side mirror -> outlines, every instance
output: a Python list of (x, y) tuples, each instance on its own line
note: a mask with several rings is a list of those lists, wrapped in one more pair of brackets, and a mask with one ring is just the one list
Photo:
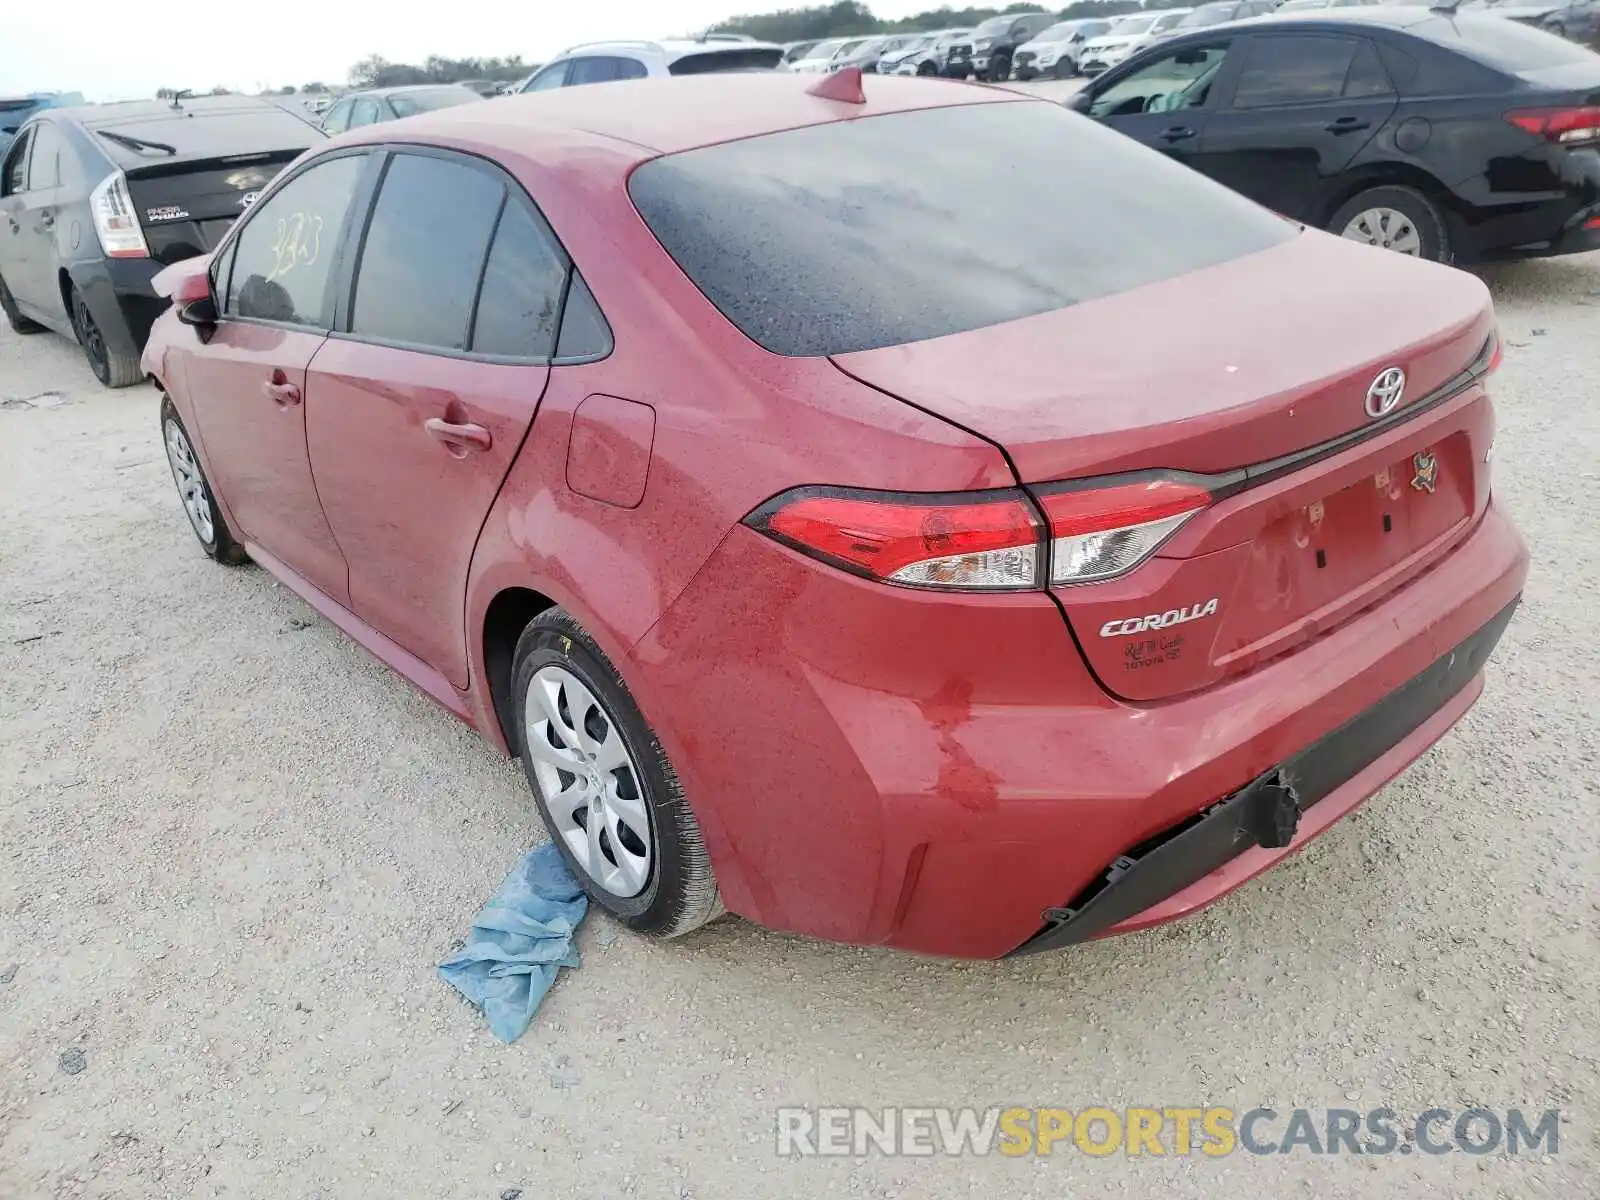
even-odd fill
[(1089, 112), (1094, 99), (1087, 88), (1074, 94), (1068, 101), (1068, 107), (1074, 111), (1085, 114)]
[(181, 323), (195, 328), (202, 343), (208, 342), (215, 331), (218, 320), (218, 313), (214, 298), (208, 294), (200, 298), (178, 305), (176, 310), (178, 319)]

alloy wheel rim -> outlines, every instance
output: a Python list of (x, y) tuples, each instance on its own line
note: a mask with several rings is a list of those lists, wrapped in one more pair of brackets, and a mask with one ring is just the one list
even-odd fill
[(78, 302), (78, 321), (80, 332), (87, 355), (97, 374), (104, 375), (105, 353), (103, 338), (87, 306), (80, 298)]
[(1342, 233), (1343, 237), (1415, 257), (1422, 256), (1422, 242), (1420, 233), (1413, 222), (1401, 212), (1392, 208), (1376, 207), (1356, 214), (1347, 224)]
[(209, 496), (203, 475), (184, 432), (176, 422), (169, 419), (165, 424), (165, 440), (168, 459), (185, 510), (197, 535), (205, 545), (210, 546), (215, 538)]
[(538, 669), (529, 682), (524, 709), (524, 741), (538, 785), (559, 837), (588, 877), (606, 893), (625, 899), (637, 896), (648, 886), (655, 860), (654, 833), (643, 790), (642, 776), (614, 718), (584, 682), (562, 666), (551, 664)]

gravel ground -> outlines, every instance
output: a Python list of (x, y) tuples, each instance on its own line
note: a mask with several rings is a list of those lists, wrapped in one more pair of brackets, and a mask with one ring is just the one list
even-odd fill
[[(103, 392), (65, 340), (0, 338), (0, 1197), (546, 1197), (1245, 1195), (1595, 1196), (1600, 1171), (1596, 914), (1600, 554), (1600, 256), (1500, 267), (1491, 274), (1510, 348), (1499, 379), (1498, 491), (1535, 548), (1526, 601), (1493, 662), (1485, 696), (1458, 729), (1362, 811), (1277, 870), (1192, 920), (1140, 935), (1002, 964), (956, 964), (775, 936), (731, 918), (678, 945), (652, 946), (591, 918), (580, 937), (586, 966), (562, 979), (526, 1038), (505, 1048), (432, 971), (519, 855), (544, 834), (517, 770), (255, 569), (221, 570), (201, 556), (181, 514), (158, 442), (154, 391)], [(1563, 1109), (1568, 1118), (1553, 1156), (1125, 1158), (779, 1160), (772, 1108), (781, 1103), (1272, 1106)]]

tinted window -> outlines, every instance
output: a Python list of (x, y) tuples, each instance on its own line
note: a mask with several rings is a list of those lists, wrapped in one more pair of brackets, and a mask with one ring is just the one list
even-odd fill
[(331, 280), (337, 247), (366, 158), (361, 155), (349, 155), (319, 163), (300, 173), (271, 196), (251, 209), (237, 240), (238, 246), (229, 282), (226, 310), (230, 315), (328, 328), (332, 319)]
[(536, 91), (558, 88), (564, 85), (571, 64), (569, 59), (553, 64), (538, 72), (531, 79), (523, 91)]
[(514, 201), (506, 204), (488, 257), (478, 302), (472, 345), (474, 352), (497, 355), (546, 357), (552, 353), (563, 284), (566, 276), (566, 260), (545, 227), (524, 204)]
[(59, 131), (47, 121), (34, 126), (33, 143), (28, 174), (28, 190), (38, 190), (57, 187), (61, 182), (60, 163), (63, 145)]
[(28, 153), (31, 140), (31, 131), (25, 131), (15, 139), (10, 147), (0, 179), (0, 194), (9, 195), (25, 191), (27, 184), (27, 165)]
[(1285, 35), (1254, 37), (1245, 44), (1246, 58), (1234, 93), (1233, 106), (1241, 109), (1330, 100), (1340, 97), (1354, 58), (1356, 43), (1348, 38)]
[(1005, 322), (1119, 292), (1267, 248), (1296, 235), (1290, 225), (1198, 174), (1056, 104), (1019, 102), (931, 109), (814, 126), (690, 151), (646, 162), (630, 177), (631, 198), (660, 241), (705, 295), (755, 342), (782, 355), (826, 355), (910, 342)]
[(775, 68), (781, 59), (781, 52), (775, 49), (765, 49), (755, 48), (687, 55), (672, 62), (668, 69), (671, 75), (690, 75), (694, 74)]
[(323, 120), (323, 128), (330, 133), (341, 133), (346, 129), (353, 105), (353, 101), (345, 100), (334, 106)]
[(1356, 53), (1345, 82), (1344, 94), (1345, 98), (1360, 98), (1392, 95), (1395, 89), (1372, 44), (1362, 40), (1357, 45)]
[(609, 354), (613, 345), (612, 333), (588, 286), (579, 273), (574, 270), (564, 311), (557, 348), (557, 356), (563, 359), (598, 358)]
[(361, 98), (354, 103), (350, 123), (351, 128), (377, 123), (380, 119), (380, 110), (377, 101), (370, 98)]
[(505, 188), (496, 178), (475, 167), (438, 157), (402, 154), (390, 161), (364, 240), (353, 305), (352, 332), (365, 337), (414, 345), (460, 350), (465, 348), (473, 300)]
[(1148, 112), (1168, 112), (1201, 107), (1209, 97), (1212, 85), (1219, 74), (1229, 50), (1229, 43), (1201, 47), (1186, 47), (1155, 59), (1114, 83), (1093, 98), (1089, 111), (1094, 117), (1110, 117)]

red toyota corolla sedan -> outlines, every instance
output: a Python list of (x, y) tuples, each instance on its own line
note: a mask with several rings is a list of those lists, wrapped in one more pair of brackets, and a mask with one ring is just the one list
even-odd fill
[(144, 367), (163, 391), (162, 432), (188, 518), (207, 552), (225, 564), (253, 559), (435, 700), (521, 759), (550, 832), (598, 904), (643, 934), (678, 935), (728, 909), (769, 926), (844, 941), (974, 958), (1032, 951), (1155, 924), (1209, 903), (1318, 835), (1413, 760), (1469, 708), (1526, 577), (1525, 545), (1491, 499), (1489, 377), (1500, 353), (1486, 288), (1470, 275), (1302, 229), (1062, 106), (992, 89), (847, 73), (820, 84), (779, 73), (645, 81), (504, 99), (361, 130), (308, 153), (278, 178), (210, 257), (167, 269), (161, 286), (176, 302), (151, 337)]

